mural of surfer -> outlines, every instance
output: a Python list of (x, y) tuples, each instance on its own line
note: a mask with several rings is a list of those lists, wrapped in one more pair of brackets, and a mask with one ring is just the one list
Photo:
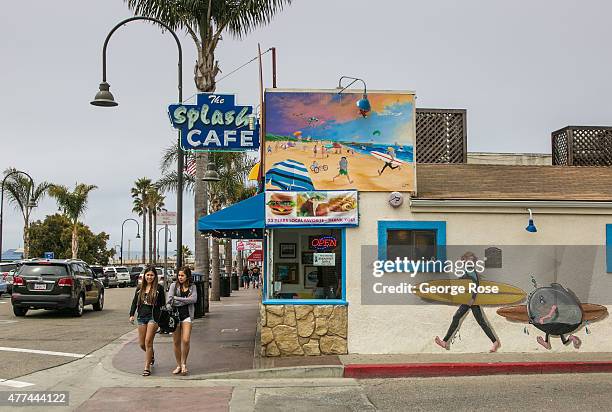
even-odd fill
[[(480, 305), (476, 305), (477, 293), (472, 293), (470, 301), (466, 304), (461, 304), (452, 319), (451, 324), (443, 340), (436, 336), (434, 340), (436, 344), (449, 351), (450, 347), (449, 342), (456, 332), (462, 319), (470, 309), (476, 320), (486, 335), (492, 341), (492, 346), (489, 352), (496, 352), (501, 345), (500, 341), (495, 335), (484, 318)], [(475, 270), (467, 273), (461, 278), (466, 279), (478, 286), (480, 283), (478, 274)], [(462, 261), (470, 261), (475, 262), (478, 260), (474, 253), (470, 252), (466, 252), (461, 258)]]
[(563, 345), (573, 343), (574, 349), (579, 349), (582, 343), (581, 339), (572, 334), (585, 322), (592, 322), (607, 316), (607, 308), (601, 305), (591, 304), (582, 304), (576, 295), (570, 290), (557, 283), (553, 283), (548, 287), (538, 287), (528, 296), (527, 305), (510, 306), (498, 309), (497, 313), (509, 320), (528, 323), (545, 333), (545, 337), (537, 336), (536, 340), (540, 345), (549, 350), (551, 349), (550, 336), (559, 336)]
[[(289, 159), (309, 166), (308, 174), (316, 190), (334, 190), (355, 189), (363, 191), (415, 191), (414, 151), (415, 141), (415, 115), (414, 94), (409, 92), (367, 92), (372, 109), (365, 118), (355, 112), (355, 102), (362, 96), (360, 91), (353, 92), (346, 90), (339, 96), (337, 90), (309, 91), (271, 89), (266, 91), (265, 99), (266, 109), (266, 145), (281, 146), (284, 150), (265, 151), (266, 174), (274, 166)], [(281, 189), (273, 185), (274, 179), (267, 179), (266, 189)], [(312, 168), (314, 160), (318, 163)]]

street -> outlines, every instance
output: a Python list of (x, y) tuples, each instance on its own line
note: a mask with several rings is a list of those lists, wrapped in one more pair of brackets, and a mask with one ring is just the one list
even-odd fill
[[(81, 318), (74, 317), (70, 314), (56, 311), (36, 310), (29, 311), (25, 318), (18, 318), (13, 313), (9, 295), (4, 293), (0, 300), (0, 371), (0, 379), (14, 379), (20, 376), (73, 361), (98, 349), (134, 328), (128, 321), (129, 307), (135, 288), (114, 288), (105, 290), (105, 306), (101, 312), (94, 312), (90, 305), (85, 307), (85, 312)], [(46, 352), (59, 352), (57, 355)], [(43, 353), (36, 353), (31, 351), (43, 351)]]

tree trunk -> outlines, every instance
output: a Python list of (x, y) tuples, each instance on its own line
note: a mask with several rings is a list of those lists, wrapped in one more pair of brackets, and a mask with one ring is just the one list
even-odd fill
[(225, 272), (229, 277), (232, 273), (232, 239), (230, 238), (226, 238), (228, 239), (225, 239), (224, 249), (225, 259)]
[(72, 238), (71, 243), (72, 255), (72, 259), (77, 259), (78, 253), (78, 222), (73, 223)]
[(207, 153), (196, 153), (196, 167), (195, 190), (194, 202), (195, 218), (195, 239), (194, 243), (195, 265), (195, 272), (201, 273), (204, 281), (204, 299), (205, 312), (209, 312), (209, 290), (210, 286), (209, 281), (210, 269), (209, 238), (200, 234), (197, 227), (199, 218), (208, 215), (208, 206), (207, 183), (202, 180), (207, 166)]
[(220, 301), (220, 278), (219, 255), (219, 242), (217, 238), (212, 238), (212, 286), (210, 296), (210, 301)]
[(145, 265), (146, 263), (146, 257), (145, 253), (146, 247), (146, 240), (147, 236), (146, 235), (147, 230), (146, 221), (147, 223), (146, 216), (146, 210), (144, 210), (142, 216), (143, 220), (142, 239), (142, 264)]
[(154, 231), (153, 224), (152, 213), (149, 209), (148, 218), (149, 216), (149, 237), (148, 248), (149, 262), (152, 266), (155, 263), (153, 263), (152, 242), (154, 234), (153, 231)]
[(206, 43), (202, 49), (198, 51), (198, 57), (195, 68), (194, 74), (194, 78), (197, 89), (201, 92), (214, 92), (216, 88), (216, 76), (220, 71), (218, 63), (215, 59), (214, 51), (218, 42), (213, 40)]
[(29, 257), (30, 236), (29, 231), (29, 217), (30, 216), (26, 217), (24, 221), (23, 238), (24, 251), (23, 254), (23, 259), (28, 259)]
[(153, 242), (154, 260), (154, 264), (156, 265), (158, 261), (159, 256), (158, 255), (158, 249), (157, 244), (158, 240), (157, 223), (157, 213), (154, 209), (153, 214), (153, 225), (154, 235)]

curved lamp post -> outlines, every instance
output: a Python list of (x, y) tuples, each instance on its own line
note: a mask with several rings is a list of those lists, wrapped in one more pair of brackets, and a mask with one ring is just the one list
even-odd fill
[[(364, 89), (363, 95), (361, 99), (356, 102), (356, 106), (357, 106), (361, 115), (365, 118), (371, 109), (371, 105), (368, 99), (367, 94), (367, 87), (365, 82), (363, 79), (347, 76), (341, 76), (339, 80), (338, 87), (339, 91), (338, 94), (340, 94), (345, 90), (359, 80), (363, 83)], [(352, 80), (349, 84), (343, 87), (342, 83), (343, 79)]]
[(123, 248), (124, 240), (123, 242), (124, 236), (124, 224), (129, 221), (132, 221), (136, 223), (138, 228), (136, 238), (138, 239), (140, 238), (139, 229), (139, 222), (136, 220), (132, 218), (128, 218), (124, 220), (122, 224), (121, 237), (120, 258), (120, 262), (122, 266), (123, 264)]
[(30, 199), (26, 207), (31, 209), (38, 206), (33, 200), (34, 196), (34, 183), (32, 177), (27, 173), (19, 170), (15, 170), (7, 174), (2, 181), (1, 187), (0, 204), (0, 261), (2, 260), (1, 256), (2, 252), (2, 241), (3, 219), (3, 211), (4, 189), (5, 183), (8, 177), (12, 175), (18, 174), (22, 174), (28, 177), (31, 183), (31, 190)]
[[(99, 90), (91, 104), (95, 106), (104, 107), (113, 107), (118, 105), (110, 91), (110, 86), (106, 80), (106, 52), (108, 43), (113, 33), (121, 26), (132, 21), (141, 20), (151, 21), (158, 24), (163, 27), (171, 33), (175, 40), (178, 48), (178, 97), (179, 103), (182, 103), (182, 49), (181, 44), (177, 35), (168, 25), (157, 19), (143, 16), (136, 16), (124, 20), (118, 23), (108, 34), (104, 42), (102, 61), (103, 65), (102, 82), (99, 86)], [(177, 185), (177, 230), (176, 237), (178, 244), (182, 244), (182, 220), (183, 198), (183, 175), (184, 161), (179, 132), (178, 136)], [(177, 254), (177, 268), (182, 266), (182, 255), (180, 250)]]

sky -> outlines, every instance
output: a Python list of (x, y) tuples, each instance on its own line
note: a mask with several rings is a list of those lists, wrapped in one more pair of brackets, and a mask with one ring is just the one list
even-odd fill
[[(264, 50), (274, 46), (277, 50), (278, 86), (284, 88), (335, 88), (341, 75), (364, 78), (369, 90), (415, 90), (417, 108), (467, 108), (469, 151), (550, 153), (550, 132), (569, 125), (611, 125), (610, 107), (612, 55), (609, 51), (611, 2), (603, 1), (550, 0), (505, 2), (488, 0), (370, 1), (294, 0), (293, 4), (275, 17), (269, 25), (253, 32), (241, 40), (225, 35), (216, 52), (224, 75), (256, 56), (258, 41)], [(0, 169), (15, 167), (31, 174), (36, 182), (46, 181), (73, 187), (77, 182), (97, 185), (82, 221), (96, 232), (105, 231), (110, 235), (109, 248), (119, 244), (123, 219), (134, 217), (130, 189), (139, 177), (160, 178), (159, 161), (162, 150), (177, 138), (167, 116), (167, 106), (177, 101), (177, 50), (172, 36), (149, 24), (135, 21), (115, 32), (108, 47), (108, 81), (119, 106), (113, 109), (90, 106), (101, 79), (101, 49), (105, 36), (115, 24), (131, 15), (123, 0), (23, 0), (4, 3), (0, 15)], [(258, 66), (251, 64), (218, 83), (219, 93), (235, 93), (239, 104), (258, 104)], [(23, 220), (10, 204), (4, 204), (4, 249), (21, 246)], [(194, 96), (193, 71), (196, 51), (189, 37), (182, 34), (184, 97)], [(184, 244), (194, 247), (193, 196), (185, 195)], [(33, 213), (34, 220), (58, 211), (54, 201), (46, 198)], [(125, 227), (125, 255), (129, 238), (135, 251), (135, 227), (129, 222)], [(270, 52), (264, 56), (265, 85), (271, 87)], [(176, 210), (176, 196), (167, 194), (168, 210)]]

